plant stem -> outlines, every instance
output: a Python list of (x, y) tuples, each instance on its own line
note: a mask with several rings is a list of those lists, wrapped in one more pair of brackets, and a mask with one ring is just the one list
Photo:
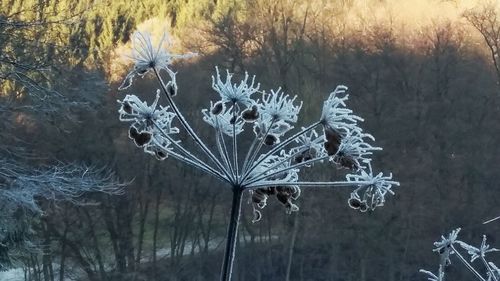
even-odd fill
[[(225, 176), (229, 179), (231, 178), (229, 174), (217, 158), (213, 154), (208, 148), (205, 144), (198, 136), (188, 123), (177, 107), (172, 98), (167, 90), (167, 87), (163, 81), (157, 69), (153, 67), (153, 70), (157, 78), (170, 106), (177, 117), (179, 121), (184, 128), (193, 139), (200, 147), (205, 153), (217, 166)], [(175, 77), (175, 73), (167, 69), (171, 77)]]
[(226, 244), (223, 263), (221, 273), (220, 281), (230, 281), (234, 259), (235, 253), (235, 248), (237, 239), (239, 219), (241, 211), (241, 207), (243, 191), (243, 188), (236, 186), (232, 188), (233, 194), (232, 205), (231, 209), (230, 220), (227, 233)]
[(291, 142), (299, 137), (304, 134), (312, 130), (317, 126), (321, 124), (320, 122), (316, 122), (305, 128), (304, 128), (300, 131), (277, 145), (272, 149), (266, 153), (263, 157), (255, 163), (251, 164), (252, 165), (240, 179), (240, 182), (244, 182), (254, 169), (256, 168), (270, 156), (277, 152), (278, 151), (283, 148)]
[(470, 271), (480, 280), (482, 281), (486, 281), (474, 268), (473, 266), (469, 264), (466, 260), (457, 250), (452, 244), (451, 247), (459, 259), (469, 270)]

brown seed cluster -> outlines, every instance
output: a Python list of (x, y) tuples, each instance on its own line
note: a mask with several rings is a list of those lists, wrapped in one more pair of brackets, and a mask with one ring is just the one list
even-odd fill
[(311, 147), (310, 148), (300, 153), (299, 155), (295, 156), (294, 161), (296, 163), (300, 163), (305, 162), (311, 160), (317, 156), (317, 152), (315, 148)]
[(251, 106), (253, 107), (247, 109), (243, 111), (241, 115), (244, 121), (245, 120), (247, 122), (254, 122), (259, 118), (259, 114), (258, 109), (256, 105)]
[(327, 126), (324, 126), (324, 132), (325, 140), (324, 147), (327, 152), (329, 156), (333, 156), (337, 153), (343, 138), (342, 134), (337, 130)]
[(362, 212), (366, 212), (368, 209), (368, 204), (365, 202), (355, 197), (351, 197), (348, 201), (348, 204), (351, 208), (356, 209)]
[(172, 96), (176, 96), (177, 92), (176, 86), (175, 88), (172, 83), (169, 82), (166, 88), (166, 90), (169, 96), (174, 97)]
[(334, 161), (342, 168), (344, 168), (355, 171), (359, 169), (359, 164), (352, 156), (339, 152), (335, 158)]
[(152, 135), (151, 133), (146, 131), (140, 132), (133, 126), (131, 126), (129, 130), (129, 138), (133, 139), (135, 143), (138, 147), (142, 147), (149, 143), (151, 141)]
[(264, 144), (270, 146), (271, 146), (277, 143), (278, 139), (275, 135), (271, 134), (269, 134), (265, 137), (264, 142)]
[(126, 102), (122, 102), (122, 108), (121, 108), (124, 112), (128, 114), (132, 114), (133, 112), (132, 105), (131, 107), (130, 103), (125, 101)]
[(324, 147), (327, 152), (328, 156), (334, 156), (334, 160), (340, 168), (345, 168), (351, 170), (359, 170), (359, 164), (352, 156), (345, 153), (339, 150), (341, 144), (344, 137), (341, 132), (328, 126), (324, 126), (324, 134), (325, 138)]
[(212, 114), (217, 115), (218, 115), (222, 112), (223, 108), (223, 103), (221, 101), (217, 101), (219, 102), (216, 102), (211, 110)]
[[(275, 186), (271, 187), (259, 188), (253, 191), (252, 196), (252, 201), (257, 207), (261, 209), (265, 207), (267, 203), (267, 199), (272, 196), (276, 196), (277, 200), (285, 206), (287, 213), (294, 211), (298, 207), (291, 201), (297, 199), (300, 195), (300, 191), (299, 187), (295, 186)], [(253, 219), (256, 221), (260, 220), (260, 212), (255, 212), (257, 217)]]

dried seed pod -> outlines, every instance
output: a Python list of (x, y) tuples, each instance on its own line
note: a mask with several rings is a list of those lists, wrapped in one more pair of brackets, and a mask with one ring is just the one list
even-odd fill
[(134, 138), (133, 138), (135, 143), (138, 147), (142, 147), (150, 142), (152, 137), (151, 133), (147, 132), (141, 132)]
[(272, 186), (270, 187), (268, 187), (268, 189), (269, 195), (273, 195), (277, 194), (277, 192), (276, 187)]
[(171, 97), (176, 96), (177, 92), (177, 90), (175, 86), (170, 82), (168, 83), (166, 88), (167, 92)]
[(222, 112), (223, 108), (223, 104), (222, 101), (219, 101), (215, 103), (211, 111), (213, 115), (218, 115)]
[(315, 156), (316, 158), (316, 151), (314, 148), (310, 148), (307, 150), (302, 152), (302, 153), (295, 157), (295, 161), (296, 163), (300, 163), (306, 161), (312, 160)]
[(148, 68), (140, 67), (135, 66), (134, 69), (135, 67), (135, 72), (139, 75), (141, 76), (147, 73), (148, 72)]
[(261, 188), (254, 190), (252, 196), (252, 201), (255, 203), (261, 203), (266, 201), (267, 200), (267, 196)]
[(359, 169), (359, 165), (357, 161), (351, 156), (347, 155), (342, 155), (338, 157), (337, 156), (336, 162), (342, 167), (351, 170), (357, 170)]
[(303, 162), (304, 158), (303, 160), (303, 157), (302, 154), (298, 155), (294, 158), (294, 162), (296, 163), (300, 163)]
[(278, 139), (275, 135), (269, 134), (268, 134), (265, 139), (264, 141), (264, 145), (265, 144), (269, 146), (271, 146), (277, 143)]
[(276, 195), (276, 196), (278, 200), (279, 201), (283, 204), (286, 205), (289, 200), (290, 196), (290, 195), (287, 194), (282, 192), (278, 192)]
[(122, 103), (122, 107), (121, 108), (124, 112), (128, 114), (132, 114), (132, 110), (133, 111), (131, 106), (130, 103), (129, 103), (125, 101), (125, 102)]
[(301, 191), (299, 186), (291, 186), (291, 197), (293, 200), (297, 200), (300, 197)]
[(128, 138), (135, 139), (139, 134), (137, 130), (134, 126), (131, 126), (129, 129), (128, 135), (130, 137)]
[(326, 141), (340, 144), (343, 137), (341, 133), (337, 131), (337, 130), (327, 126), (325, 127), (324, 128), (324, 132)]
[(276, 187), (266, 187), (257, 189), (258, 190), (264, 194), (268, 196), (270, 196), (276, 194)]
[(297, 212), (299, 209), (300, 208), (296, 205), (290, 202), (287, 202), (287, 204), (285, 204), (286, 209), (286, 213), (289, 214), (291, 214), (293, 212)]
[(361, 204), (359, 208), (360, 211), (362, 212), (366, 212), (368, 210), (368, 206), (365, 202), (361, 202)]
[(262, 215), (260, 211), (254, 208), (253, 212), (253, 216), (252, 223), (254, 223), (260, 221), (262, 217)]
[(256, 105), (251, 106), (253, 107), (247, 109), (243, 111), (241, 115), (243, 119), (247, 122), (254, 122), (258, 119), (259, 115), (258, 109)]
[(326, 141), (324, 144), (324, 147), (327, 152), (328, 155), (330, 156), (334, 156), (338, 150), (339, 146), (339, 145), (334, 144), (330, 142)]
[(155, 157), (159, 160), (165, 160), (168, 156), (168, 154), (163, 151), (164, 150), (158, 149), (155, 152)]
[(304, 152), (303, 154), (303, 158), (305, 158), (302, 160), (307, 161), (313, 159), (315, 156), (316, 158), (317, 153), (316, 149), (312, 148), (310, 148), (310, 149)]
[(282, 193), (286, 192), (286, 187), (284, 186), (276, 186), (275, 189), (276, 187), (276, 192), (278, 193)]
[(324, 129), (325, 142), (324, 146), (329, 156), (333, 156), (337, 153), (343, 137), (342, 137), (341, 133), (334, 129), (330, 127), (325, 126)]
[(361, 207), (362, 203), (358, 198), (352, 197), (350, 199), (349, 197), (348, 204), (349, 206), (354, 209), (359, 209)]

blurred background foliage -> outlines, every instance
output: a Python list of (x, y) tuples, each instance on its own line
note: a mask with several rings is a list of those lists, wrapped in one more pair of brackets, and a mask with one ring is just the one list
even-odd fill
[[(110, 165), (123, 180), (133, 180), (125, 196), (99, 196), (97, 206), (45, 205), (45, 214), (34, 229), (45, 247), (43, 253), (32, 254), (24, 261), (24, 277), (28, 280), (216, 280), (219, 272), (222, 251), (221, 240), (225, 230), (229, 209), (227, 188), (196, 172), (169, 159), (159, 162), (136, 148), (126, 135), (128, 130), (118, 120), (116, 100), (125, 94), (115, 90), (130, 67), (125, 55), (130, 51), (130, 34), (137, 29), (158, 35), (167, 30), (172, 36), (172, 53), (198, 52), (197, 58), (175, 63), (180, 89), (178, 100), (190, 122), (209, 140), (209, 129), (201, 120), (201, 111), (215, 95), (210, 87), (215, 64), (239, 75), (246, 71), (257, 76), (264, 89), (281, 87), (304, 101), (299, 126), (317, 118), (323, 101), (338, 83), (350, 86), (350, 106), (366, 120), (364, 126), (384, 149), (374, 157), (377, 169), (393, 172), (402, 185), (384, 207), (370, 213), (361, 214), (347, 207), (348, 190), (305, 189), (299, 202), (301, 212), (288, 216), (275, 201), (264, 210), (262, 222), (251, 224), (251, 205), (245, 207), (234, 280), (316, 280), (321, 281), (424, 280), (418, 269), (436, 267), (439, 259), (432, 251), (432, 242), (451, 229), (461, 226), (464, 240), (480, 242), (482, 232), (497, 247), (499, 223), (481, 224), (484, 220), (499, 215), (500, 119), (500, 74), (497, 60), (500, 41), (499, 2), (474, 1), (320, 0), (302, 1), (280, 0), (175, 0), (171, 1), (73, 0), (2, 0), (0, 6), (0, 136), (2, 145), (22, 146), (38, 155), (27, 160), (32, 163), (42, 163), (52, 159)], [(332, 179), (342, 177), (344, 172), (327, 165), (309, 170), (306, 177)], [(151, 98), (157, 87), (153, 80), (146, 78), (139, 81), (128, 91)], [(468, 272), (452, 265), (448, 276), (454, 280), (471, 280)]]

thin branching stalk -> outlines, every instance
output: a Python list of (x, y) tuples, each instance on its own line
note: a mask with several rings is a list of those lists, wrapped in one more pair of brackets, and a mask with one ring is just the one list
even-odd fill
[(346, 187), (360, 186), (372, 184), (370, 182), (364, 181), (347, 181), (325, 182), (306, 182), (308, 181), (300, 182), (293, 182), (271, 181), (262, 181), (257, 184), (249, 185), (248, 184), (247, 188), (253, 189), (261, 187), (270, 186), (295, 186), (297, 185), (303, 187)]
[[(290, 170), (300, 168), (308, 165), (318, 161), (329, 159), (331, 156), (326, 155), (321, 157), (310, 159), (312, 160), (307, 160), (300, 163), (297, 163), (282, 169), (280, 169), (274, 172), (258, 177), (254, 179), (250, 178), (251, 179), (243, 184), (247, 185), (251, 185), (256, 182), (263, 180), (267, 178), (281, 174)], [(273, 170), (285, 161), (281, 161), (276, 165), (275, 166), (270, 168), (270, 170)]]
[(228, 178), (231, 178), (229, 174), (224, 168), (220, 162), (213, 154), (204, 143), (198, 136), (191, 127), (186, 120), (176, 105), (169, 93), (166, 86), (163, 81), (159, 73), (156, 68), (153, 68), (155, 74), (167, 99), (169, 103), (179, 120), (181, 124), (188, 133), (202, 149), (206, 154), (219, 168)]
[(481, 254), (480, 258), (484, 265), (487, 269), (491, 277), (494, 281), (497, 281), (497, 277), (496, 276), (493, 272), (490, 265), (489, 265), (484, 256), (484, 254)]
[(451, 250), (452, 248), (454, 252), (462, 263), (466, 266), (466, 268), (474, 274), (478, 279), (482, 281), (486, 281), (474, 268), (473, 266), (469, 264), (465, 258), (461, 255), (453, 245), (451, 245)]
[(243, 173), (245, 173), (248, 168), (249, 163), (251, 163), (250, 158), (250, 157), (252, 154), (253, 150), (257, 144), (259, 142), (260, 142), (258, 138), (254, 138), (246, 155), (243, 163), (242, 168)]
[(238, 118), (237, 114), (239, 112), (237, 103), (233, 107), (233, 117), (235, 121), (232, 125), (233, 133), (233, 154), (234, 170), (233, 174), (235, 174), (235, 179), (238, 179), (239, 175), (238, 158), (237, 136), (236, 131), (236, 118)]
[[(217, 147), (225, 165), (226, 165), (227, 170), (232, 171), (233, 171), (231, 162), (228, 153), (224, 138), (224, 137), (221, 132), (220, 127), (217, 123), (216, 132), (216, 141)], [(232, 176), (231, 180), (234, 181), (235, 177), (234, 173), (230, 173), (232, 174)]]
[(290, 137), (288, 139), (277, 145), (263, 156), (263, 157), (250, 167), (246, 173), (242, 176), (240, 182), (244, 182), (248, 177), (253, 170), (258, 167), (259, 163), (260, 164), (267, 159), (267, 158), (280, 150), (290, 143), (295, 140), (299, 137), (312, 130), (317, 126), (321, 124), (320, 122), (318, 122), (311, 124), (311, 125)]
[[(271, 129), (274, 124), (274, 120), (273, 119), (265, 132), (266, 133), (262, 136), (261, 137), (257, 147), (253, 153), (251, 153), (252, 147), (250, 147), (249, 152), (248, 150), (247, 156), (251, 154), (250, 161), (247, 163), (253, 163), (255, 160), (263, 145), (266, 138), (269, 134), (270, 129)], [(245, 169), (246, 169), (243, 173), (242, 179), (241, 183), (243, 181), (246, 175), (250, 172), (251, 172), (250, 167), (246, 167)], [(254, 139), (257, 140), (257, 139), (258, 138)]]

